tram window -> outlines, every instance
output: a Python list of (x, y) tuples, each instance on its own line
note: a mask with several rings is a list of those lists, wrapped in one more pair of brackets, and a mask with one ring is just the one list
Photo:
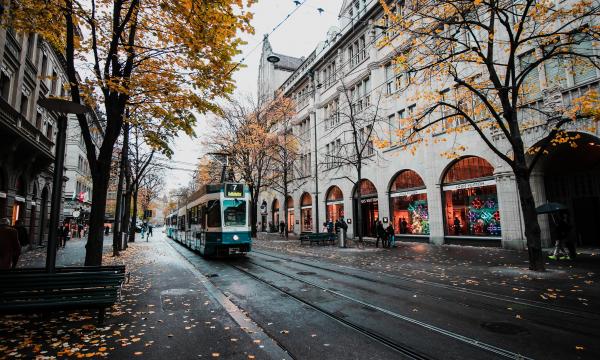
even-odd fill
[(246, 201), (242, 200), (223, 200), (224, 226), (242, 226), (246, 225)]
[(221, 225), (221, 219), (220, 202), (215, 200), (213, 200), (208, 202), (207, 215), (207, 227), (220, 227)]

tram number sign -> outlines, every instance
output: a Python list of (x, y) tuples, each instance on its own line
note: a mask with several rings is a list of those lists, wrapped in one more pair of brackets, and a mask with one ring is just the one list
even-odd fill
[(240, 198), (244, 196), (243, 189), (243, 185), (241, 184), (226, 184), (225, 187), (225, 197), (234, 198)]

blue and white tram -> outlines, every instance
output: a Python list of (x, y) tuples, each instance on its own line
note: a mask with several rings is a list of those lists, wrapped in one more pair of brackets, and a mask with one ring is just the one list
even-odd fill
[(206, 256), (223, 256), (233, 254), (243, 254), (251, 251), (251, 234), (249, 212), (250, 197), (248, 188), (242, 184), (225, 183), (223, 184), (212, 184), (203, 186), (189, 198), (187, 203), (179, 208), (176, 212), (177, 218), (177, 230), (172, 231), (171, 238)]

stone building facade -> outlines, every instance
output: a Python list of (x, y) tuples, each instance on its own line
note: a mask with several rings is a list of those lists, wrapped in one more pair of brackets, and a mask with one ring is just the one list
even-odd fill
[[(475, 132), (469, 131), (450, 135), (430, 133), (430, 145), (421, 148), (413, 154), (394, 146), (379, 148), (372, 143), (374, 139), (365, 139), (369, 144), (361, 182), (351, 168), (338, 166), (333, 155), (347, 138), (348, 130), (341, 124), (338, 109), (348, 105), (343, 89), (352, 89), (354, 105), (359, 112), (377, 102), (382, 121), (377, 122), (373, 138), (393, 141), (399, 118), (410, 115), (416, 107), (410, 88), (402, 93), (396, 85), (398, 73), (391, 71), (392, 61), (401, 45), (380, 47), (376, 44), (386, 30), (380, 27), (384, 13), (378, 0), (359, 0), (343, 2), (338, 26), (332, 27), (327, 36), (277, 90), (297, 101), (297, 113), (293, 121), (295, 133), (301, 141), (302, 163), (296, 178), (302, 185), (286, 199), (273, 190), (264, 190), (259, 201), (263, 206), (261, 221), (276, 224), (286, 217), (294, 233), (321, 231), (323, 221), (344, 216), (349, 225), (349, 236), (355, 236), (360, 225), (366, 236), (374, 235), (373, 222), (379, 220), (392, 223), (400, 240), (422, 241), (438, 244), (453, 243), (500, 246), (513, 249), (525, 249), (524, 228), (514, 174), (506, 164), (494, 154)], [(595, 127), (578, 126), (589, 131), (578, 130), (577, 148), (556, 147), (539, 164), (531, 180), (537, 205), (553, 200), (568, 206), (574, 228), (572, 235), (581, 246), (600, 246), (600, 141), (600, 134)], [(600, 71), (594, 68), (575, 72), (568, 66), (541, 69), (532, 77), (541, 90), (531, 100), (533, 105), (542, 106), (552, 96), (568, 106), (571, 100), (589, 89), (599, 89)], [(546, 128), (534, 125), (523, 132), (526, 147), (534, 146), (545, 134)], [(540, 219), (544, 246), (550, 245), (553, 235), (550, 218), (544, 214)], [(357, 206), (355, 197), (357, 186), (362, 186), (362, 222), (357, 224)], [(465, 149), (459, 158), (452, 159), (442, 155), (458, 145), (463, 145)], [(549, 80), (558, 70), (565, 81), (552, 91)], [(284, 200), (289, 206), (288, 214), (283, 213)]]
[(9, 29), (0, 29), (0, 61), (1, 65), (0, 82), (0, 217), (9, 217), (13, 224), (18, 220), (22, 221), (29, 230), (31, 244), (42, 244), (48, 231), (48, 226), (52, 181), (57, 116), (37, 105), (38, 99), (51, 96), (65, 96), (66, 92), (63, 86), (66, 82), (64, 59), (46, 42), (36, 34), (18, 34)]

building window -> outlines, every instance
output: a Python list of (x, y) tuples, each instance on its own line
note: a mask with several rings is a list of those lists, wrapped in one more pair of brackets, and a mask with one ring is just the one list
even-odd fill
[(344, 207), (343, 194), (341, 190), (338, 186), (333, 186), (327, 191), (326, 200), (326, 219), (334, 223), (339, 219), (344, 216)]
[(53, 128), (52, 124), (48, 123), (46, 129), (46, 137), (51, 140), (53, 139)]
[[(521, 94), (525, 101), (529, 101), (539, 97), (540, 93), (539, 73), (537, 67), (529, 72), (523, 81), (521, 87)], [(536, 61), (534, 51), (530, 51), (519, 58), (521, 73), (532, 64)]]
[(494, 168), (484, 159), (477, 157), (467, 157), (457, 161), (447, 170), (443, 183), (443, 194), (446, 224), (445, 233), (450, 236), (490, 236), (497, 237), (501, 235), (501, 226), (496, 185), (493, 175)]
[(312, 199), (309, 193), (304, 193), (301, 198), (301, 219), (302, 225), (301, 232), (313, 232), (312, 207)]
[(9, 75), (7, 75), (3, 70), (0, 74), (0, 87), (1, 95), (4, 100), (8, 102), (9, 100), (10, 91), (11, 79)]
[(429, 219), (427, 197), (425, 185), (421, 177), (415, 172), (411, 170), (406, 170), (399, 173), (395, 178), (390, 187), (390, 205), (391, 221), (396, 234), (408, 234), (429, 235)]
[(42, 113), (38, 111), (36, 114), (36, 128), (40, 130), (42, 129)]
[(28, 107), (29, 103), (29, 97), (26, 95), (22, 93), (21, 96), (20, 112), (23, 117), (27, 118)]
[(54, 70), (52, 73), (51, 86), (51, 93), (52, 95), (56, 95), (57, 93), (58, 79), (57, 74)]

